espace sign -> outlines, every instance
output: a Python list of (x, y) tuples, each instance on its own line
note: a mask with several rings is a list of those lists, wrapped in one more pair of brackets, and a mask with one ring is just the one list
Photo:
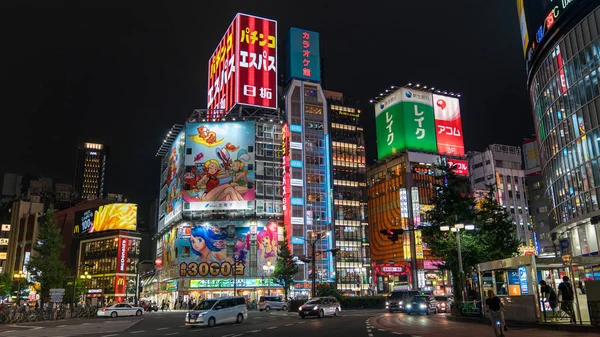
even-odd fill
[(236, 104), (240, 104), (268, 108), (277, 109), (277, 21), (239, 13), (236, 15), (210, 59), (208, 66), (208, 104), (209, 116), (216, 120), (228, 113)]
[(119, 238), (119, 243), (117, 257), (117, 272), (119, 273), (123, 273), (127, 272), (127, 265), (128, 249), (128, 245), (129, 241), (128, 238)]

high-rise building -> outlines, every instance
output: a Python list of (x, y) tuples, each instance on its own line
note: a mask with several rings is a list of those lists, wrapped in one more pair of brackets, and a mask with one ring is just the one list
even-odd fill
[(3, 233), (4, 238), (0, 239), (0, 246), (7, 246), (5, 261), (0, 258), (0, 262), (3, 272), (13, 273), (21, 271), (26, 272), (26, 265), (28, 264), (39, 229), (40, 219), (41, 215), (44, 211), (44, 204), (36, 202), (14, 201), (12, 204), (10, 224), (3, 224), (2, 231), (8, 232), (8, 237)]
[(336, 281), (338, 289), (343, 293), (350, 294), (367, 294), (373, 290), (372, 285), (369, 244), (369, 231), (367, 217), (366, 165), (364, 131), (359, 122), (362, 111), (345, 102), (343, 94), (325, 90), (324, 92), (328, 103), (329, 131), (331, 138), (331, 155), (333, 174), (333, 220), (336, 246), (339, 250), (335, 256), (336, 270)]
[(538, 256), (547, 257), (551, 257), (556, 256), (556, 247), (553, 243), (548, 215), (549, 210), (551, 206), (550, 200), (545, 193), (546, 189), (541, 169), (541, 164), (537, 139), (526, 139), (522, 145), (523, 151), (523, 158), (525, 178), (531, 222), (534, 229), (534, 247)]
[(84, 200), (100, 198), (104, 198), (104, 191), (106, 164), (106, 160), (109, 149), (102, 144), (87, 142), (78, 148), (77, 157), (75, 183), (75, 188), (79, 198)]
[(522, 167), (522, 156), (520, 147), (496, 144), (492, 144), (484, 152), (469, 152), (468, 157), (471, 187), (476, 194), (487, 193), (488, 185), (494, 185), (497, 200), (501, 206), (505, 208), (515, 226), (516, 237), (521, 241), (524, 246), (535, 247), (533, 229), (531, 224), (526, 190), (525, 173)]
[[(443, 263), (435, 258), (423, 243), (419, 227), (425, 221), (424, 214), (432, 208), (432, 200), (436, 193), (436, 184), (440, 183), (440, 174), (434, 166), (445, 163), (452, 167), (458, 175), (468, 175), (467, 164), (464, 158), (464, 148), (458, 95), (418, 84), (410, 84), (404, 87), (389, 89), (370, 102), (375, 104), (378, 162), (367, 170), (369, 226), (370, 230), (369, 244), (373, 270), (373, 283), (378, 292), (412, 289), (432, 292), (439, 294), (452, 292), (447, 273), (437, 267)], [(396, 242), (389, 240), (387, 232), (396, 229), (405, 231)]]
[(547, 209), (551, 231), (558, 236), (556, 242), (563, 254), (572, 256), (575, 271), (571, 278), (576, 280), (600, 277), (592, 266), (599, 262), (582, 262), (581, 256), (597, 255), (599, 251), (600, 215), (600, 128), (600, 74), (597, 69), (600, 63), (600, 1), (558, 1), (548, 8), (546, 2), (518, 0), (518, 10), (530, 97), (532, 104), (535, 129), (540, 146), (541, 163), (545, 189), (551, 206)]

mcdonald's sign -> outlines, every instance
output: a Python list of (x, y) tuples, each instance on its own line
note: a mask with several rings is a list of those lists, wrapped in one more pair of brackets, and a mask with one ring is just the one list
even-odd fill
[(118, 278), (117, 285), (118, 286), (122, 286), (126, 283), (125, 282), (124, 278)]
[(126, 276), (117, 276), (119, 275), (115, 276), (115, 294), (125, 294), (126, 288)]

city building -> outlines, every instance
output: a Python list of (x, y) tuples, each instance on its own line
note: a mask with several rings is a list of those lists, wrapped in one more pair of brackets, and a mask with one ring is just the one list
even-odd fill
[(530, 221), (533, 226), (534, 232), (534, 246), (537, 256), (544, 257), (553, 257), (557, 256), (557, 247), (554, 243), (553, 236), (550, 230), (551, 229), (548, 214), (551, 207), (550, 199), (546, 195), (545, 181), (542, 174), (538, 140), (534, 138), (525, 140), (522, 147), (526, 189), (526, 193), (529, 207)]
[(30, 258), (39, 228), (40, 217), (44, 213), (45, 208), (43, 203), (23, 201), (15, 201), (12, 203), (10, 224), (3, 224), (2, 232), (8, 232), (8, 236), (4, 233), (2, 233), (3, 238), (0, 242), (0, 246), (7, 246), (5, 260), (0, 259), (0, 263), (3, 272), (12, 273), (21, 271), (26, 272), (26, 266)]
[[(182, 124), (173, 125), (156, 155), (161, 159), (157, 233), (155, 237), (156, 259), (161, 266), (142, 280), (143, 296), (158, 303), (168, 299), (172, 304), (177, 299), (196, 301), (206, 298), (227, 295), (242, 295), (257, 301), (261, 295), (283, 294), (282, 288), (271, 281), (279, 244), (284, 242), (282, 183), (282, 135), (284, 128), (282, 114), (278, 109), (276, 21), (242, 14), (237, 14), (209, 61), (208, 109), (197, 110)], [(260, 44), (248, 39), (250, 28), (266, 42)], [(260, 68), (250, 60), (260, 54), (266, 67)], [(226, 41), (242, 41), (233, 48)]]
[[(600, 63), (600, 1), (564, 1), (556, 3), (556, 9), (548, 9), (544, 12), (544, 8), (535, 4), (519, 3), (519, 16), (525, 60), (536, 134), (540, 144), (540, 154), (546, 193), (552, 205), (548, 210), (551, 233), (556, 233), (561, 254), (571, 256), (573, 264), (572, 280), (600, 279), (600, 259), (596, 256), (599, 252), (600, 210), (598, 203), (600, 196), (600, 92), (598, 67)], [(545, 20), (551, 15), (553, 20)]]
[[(451, 293), (450, 276), (437, 267), (444, 263), (435, 258), (423, 243), (419, 226), (425, 222), (424, 214), (432, 208), (432, 199), (436, 192), (436, 184), (440, 183), (441, 173), (435, 169), (435, 165), (446, 164), (452, 167), (457, 175), (467, 176), (468, 172), (463, 143), (459, 101), (460, 95), (417, 84), (409, 84), (401, 88), (392, 87), (370, 102), (375, 104), (376, 131), (378, 154), (378, 162), (367, 169), (368, 199), (368, 220), (370, 231), (369, 243), (373, 273), (373, 285), (378, 292), (413, 289), (442, 294)], [(405, 231), (396, 242), (390, 240), (386, 232), (396, 229)]]
[(515, 226), (516, 237), (527, 247), (534, 247), (534, 233), (530, 218), (524, 170), (522, 168), (522, 156), (520, 147), (496, 144), (492, 144), (484, 152), (469, 152), (468, 159), (470, 176), (469, 177), (472, 190), (477, 194), (486, 194), (490, 184), (495, 187), (496, 200), (505, 208)]
[(106, 164), (106, 160), (109, 149), (102, 144), (86, 142), (77, 149), (76, 173), (74, 185), (77, 193), (78, 199), (86, 200), (104, 197), (104, 191)]
[(345, 103), (343, 93), (324, 90), (328, 105), (329, 133), (331, 137), (331, 149), (333, 176), (333, 217), (336, 246), (339, 250), (335, 257), (337, 287), (342, 293), (366, 295), (373, 292), (372, 283), (369, 244), (369, 230), (367, 218), (367, 210), (366, 167), (364, 131), (359, 122), (361, 115), (361, 110)]

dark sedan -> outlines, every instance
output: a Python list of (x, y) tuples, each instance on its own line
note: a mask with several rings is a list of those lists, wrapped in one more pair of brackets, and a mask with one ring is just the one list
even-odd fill
[(405, 311), (408, 315), (425, 313), (427, 315), (431, 314), (435, 314), (438, 312), (437, 307), (437, 301), (433, 297), (429, 296), (414, 296), (410, 301), (405, 307)]

